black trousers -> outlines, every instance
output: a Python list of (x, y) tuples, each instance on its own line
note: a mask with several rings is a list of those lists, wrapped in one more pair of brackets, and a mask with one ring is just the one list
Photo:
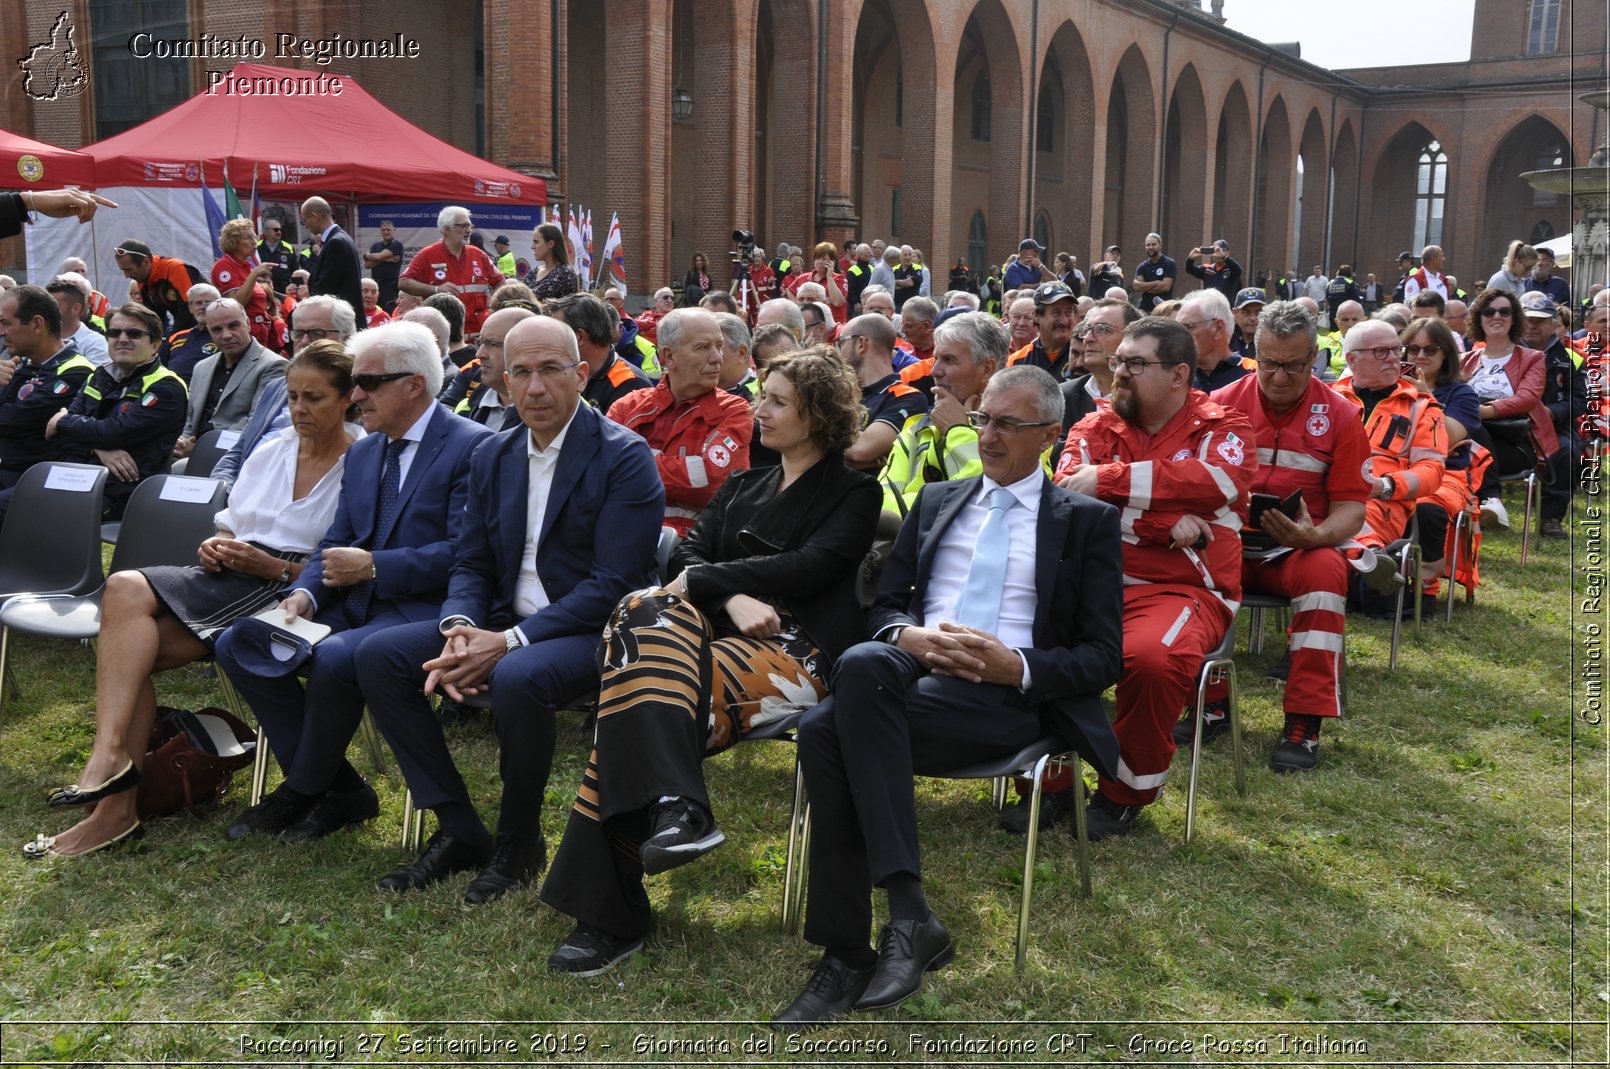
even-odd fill
[(937, 775), (991, 758), (1010, 756), (1043, 736), (1039, 715), (1016, 688), (969, 682), (929, 673), (915, 657), (885, 642), (866, 642), (853, 647), (839, 660), (833, 676), (833, 696), (810, 710), (801, 721), (798, 743), (812, 814), (805, 938), (819, 946), (864, 946), (871, 937), (871, 890), (898, 872), (921, 876), (913, 777), (917, 775)]

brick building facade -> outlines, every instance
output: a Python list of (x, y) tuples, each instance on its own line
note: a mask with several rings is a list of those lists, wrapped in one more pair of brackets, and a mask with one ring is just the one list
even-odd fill
[[(1000, 261), (1026, 233), (1086, 261), (1108, 242), (1123, 244), (1133, 264), (1146, 231), (1161, 230), (1173, 255), (1222, 235), (1251, 273), (1345, 263), (1395, 279), (1395, 253), (1438, 237), (1466, 285), (1496, 270), (1505, 242), (1570, 232), (1569, 199), (1533, 191), (1517, 175), (1546, 165), (1583, 165), (1604, 135), (1600, 114), (1575, 98), (1605, 80), (1605, 0), (1478, 0), (1469, 63), (1330, 71), (1230, 30), (1195, 0), (650, 0), (605, 5), (593, 0), (400, 0), (370, 8), (263, 0), (63, 0), (92, 59), (89, 92), (57, 103), (28, 100), (13, 64), (3, 92), (6, 128), (71, 148), (101, 138), (199, 88), (230, 60), (129, 61), (121, 24), (168, 26), (170, 37), (273, 36), (380, 38), (402, 31), (424, 45), (416, 61), (338, 60), (325, 69), (353, 75), (381, 101), (430, 132), (498, 163), (547, 178), (551, 196), (620, 215), (635, 290), (681, 277), (694, 250), (719, 260), (735, 226), (753, 228), (762, 244), (882, 237), (920, 246), (938, 274), (958, 258)], [(34, 42), (49, 35), (55, 6), (12, 4), (0, 11), (0, 40)], [(1359, 33), (1428, 33), (1424, 23), (1360, 27)]]

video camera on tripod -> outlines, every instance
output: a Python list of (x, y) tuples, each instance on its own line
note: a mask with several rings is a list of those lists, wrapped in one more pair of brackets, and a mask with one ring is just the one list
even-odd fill
[(734, 281), (749, 281), (749, 267), (755, 247), (753, 232), (736, 228), (732, 234), (732, 239), (738, 246), (738, 251), (729, 251), (729, 258), (732, 264)]

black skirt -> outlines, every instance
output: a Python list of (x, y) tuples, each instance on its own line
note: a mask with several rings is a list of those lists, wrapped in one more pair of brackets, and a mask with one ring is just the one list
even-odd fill
[[(236, 619), (257, 613), (277, 603), (287, 585), (277, 578), (263, 579), (227, 569), (214, 573), (197, 565), (187, 566), (154, 566), (139, 570), (160, 602), (199, 640), (211, 648), (217, 635)], [(308, 558), (305, 554), (284, 552), (256, 543), (249, 543), (288, 564), (300, 564)]]

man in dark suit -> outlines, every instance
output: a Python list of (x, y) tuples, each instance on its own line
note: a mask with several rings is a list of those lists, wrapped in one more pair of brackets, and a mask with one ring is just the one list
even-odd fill
[(365, 638), (411, 621), (435, 621), (446, 592), (453, 540), (464, 513), (471, 453), (490, 434), (483, 426), (458, 418), (436, 401), (443, 373), (434, 338), (418, 324), (393, 322), (353, 339), (354, 402), (369, 433), (347, 451), (341, 493), (334, 521), (282, 604), (287, 616), (310, 617), (335, 629), (314, 649), (305, 690), (293, 675), (272, 678), (245, 673), (235, 657), (233, 627), (215, 644), (218, 664), (254, 711), (285, 774), (285, 782), (260, 803), (242, 812), (226, 834), (233, 840), (258, 832), (294, 842), (318, 837), (378, 814), (377, 796), (344, 758), (365, 706), (354, 666)]
[[(1048, 734), (1059, 735), (1101, 770), (1117, 767), (1117, 747), (1099, 695), (1118, 678), (1122, 662), (1119, 514), (1110, 506), (1055, 488), (1041, 469), (1040, 456), (1060, 435), (1062, 396), (1054, 379), (1038, 367), (1013, 367), (993, 375), (971, 420), (977, 425), (984, 476), (926, 486), (901, 528), (867, 623), (873, 640), (853, 647), (837, 663), (831, 698), (804, 714), (798, 748), (813, 812), (805, 938), (826, 950), (805, 990), (774, 1022), (786, 1026), (830, 1020), (853, 1010), (891, 1007), (920, 989), (923, 972), (947, 963), (955, 953), (947, 931), (926, 905), (921, 879), (912, 778), (1014, 753)], [(891, 921), (880, 933), (877, 952), (868, 947), (873, 886), (886, 888)]]
[(189, 406), (184, 428), (174, 448), (174, 456), (187, 458), (198, 437), (213, 429), (238, 430), (247, 422), (258, 393), (273, 380), (284, 378), (288, 364), (285, 358), (264, 348), (251, 336), (249, 319), (242, 305), (230, 298), (221, 298), (206, 306), (205, 324), (219, 352), (196, 363), (189, 388)]
[[(555, 747), (554, 712), (598, 687), (597, 647), (606, 620), (624, 594), (653, 584), (665, 497), (651, 451), (639, 435), (605, 419), (580, 400), (590, 369), (580, 359), (574, 330), (553, 319), (533, 316), (515, 324), (504, 337), (505, 376), (524, 425), (489, 439), (472, 461), (465, 518), (455, 547), (448, 597), (438, 616), (375, 636), (360, 651), (358, 678), (369, 707), (397, 757), (417, 806), (436, 811), (438, 828), (419, 858), (382, 879), (382, 888), (401, 891), (422, 888), (454, 872), (485, 867), (467, 889), (466, 902), (483, 903), (529, 883), (547, 858), (539, 816)], [(456, 768), (425, 695), (439, 688), (454, 700), (489, 693), (499, 742), (503, 793), (495, 849)]]
[[(301, 205), (301, 219), (306, 231), (320, 238), (321, 245), (310, 275), (308, 294), (327, 294), (341, 298), (355, 309), (362, 308), (362, 269), (361, 258), (351, 237), (334, 222), (329, 204), (322, 197), (311, 197)], [(366, 326), (361, 316), (357, 324), (360, 331)]]

